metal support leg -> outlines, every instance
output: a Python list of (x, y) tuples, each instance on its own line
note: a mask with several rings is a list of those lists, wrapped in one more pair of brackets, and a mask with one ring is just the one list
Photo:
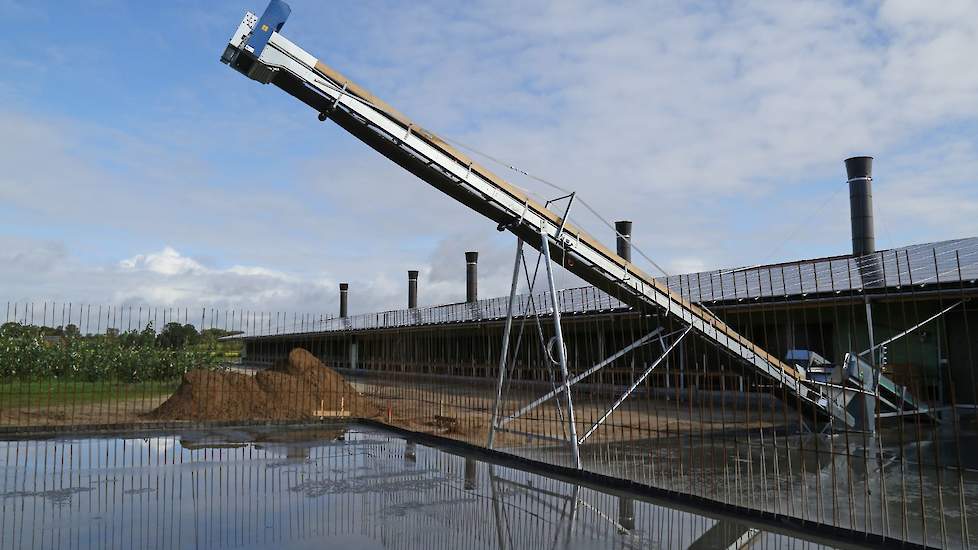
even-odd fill
[(497, 485), (494, 467), (490, 462), (489, 467), (490, 498), (492, 502), (495, 522), (495, 526), (497, 537), (497, 547), (501, 550), (507, 550), (509, 547), (508, 524), (506, 520), (504, 505), (501, 492), (497, 491)]
[(405, 446), (404, 456), (404, 460), (405, 464), (412, 463), (416, 463), (417, 459), (416, 450), (416, 442), (412, 441), (406, 441)]
[(471, 458), (465, 458), (464, 463), (464, 490), (474, 490), (478, 488), (477, 465), (476, 459)]
[(495, 433), (501, 408), (502, 390), (507, 368), (509, 342), (517, 294), (523, 247), (523, 239), (518, 240), (512, 279), (511, 288), (507, 311), (507, 315), (501, 347), (499, 363), (496, 395), (488, 438), (487, 447), (493, 448)]
[(635, 527), (634, 498), (622, 496), (618, 496), (618, 521), (621, 528), (627, 531), (633, 531)]
[(869, 380), (863, 380), (863, 389), (872, 392), (873, 395), (863, 394), (856, 397), (862, 400), (862, 406), (860, 413), (862, 424), (860, 428), (864, 431), (872, 433), (875, 432), (876, 418), (876, 410), (880, 370), (881, 368), (877, 360), (877, 355), (875, 351), (874, 321), (872, 315), (872, 306), (868, 299), (865, 304), (866, 312), (866, 316), (870, 346), (870, 365), (872, 369), (872, 374)]
[(552, 308), (559, 362), (567, 405), (571, 447), (576, 468), (580, 469), (582, 465), (580, 456), (575, 419), (575, 414), (570, 385), (570, 378), (567, 366), (566, 351), (561, 326), (559, 305), (553, 273), (553, 269), (549, 246), (549, 237), (545, 229), (541, 233), (541, 248), (544, 255)]
[[(580, 495), (581, 485), (574, 485), (571, 497), (569, 500), (570, 509), (565, 537), (564, 548), (570, 548), (578, 515), (580, 500)], [(563, 522), (563, 516), (560, 521)]]

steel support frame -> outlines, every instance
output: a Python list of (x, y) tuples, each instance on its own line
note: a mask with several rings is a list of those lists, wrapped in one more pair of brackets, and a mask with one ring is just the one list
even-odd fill
[[(571, 388), (572, 383), (570, 378), (560, 316), (560, 310), (549, 246), (549, 236), (542, 230), (540, 235), (542, 240), (541, 252), (545, 266), (557, 351), (557, 363), (560, 369), (560, 377), (561, 390), (553, 394), (564, 393), (567, 409), (567, 428), (569, 436), (566, 440), (527, 433), (528, 436), (566, 442), (570, 448), (575, 468), (582, 468), (577, 434), (576, 419)], [(504, 430), (498, 421), (502, 404), (502, 393), (508, 367), (509, 345), (519, 284), (520, 270), (523, 264), (523, 240), (518, 238), (506, 318), (500, 351), (499, 370), (497, 381), (496, 395), (487, 444), (488, 448), (493, 448), (496, 431), (514, 432), (514, 430)], [(569, 198), (565, 216), (569, 211), (575, 197), (571, 194), (554, 200)], [(533, 280), (529, 284), (535, 284), (536, 272)]]
[[(548, 237), (541, 231), (542, 246), (541, 251), (545, 265), (557, 350), (557, 362), (561, 372), (560, 389), (556, 388), (538, 398), (511, 415), (501, 418), (503, 390), (509, 368), (509, 345), (515, 313), (520, 272), (524, 258), (523, 251), (524, 241), (518, 238), (506, 318), (501, 345), (495, 398), (488, 437), (487, 447), (493, 448), (497, 432), (524, 434), (529, 437), (569, 443), (576, 468), (582, 467), (579, 447), (631, 396), (638, 387), (669, 355), (694, 328), (690, 325), (667, 336), (682, 332), (668, 347), (662, 334), (663, 328), (659, 327), (591, 367), (583, 373), (572, 378), (569, 372), (561, 322), (557, 288), (555, 282)], [(578, 437), (571, 386), (602, 369), (627, 353), (644, 345), (656, 337), (663, 348), (663, 354), (649, 365), (644, 371), (588, 430), (584, 437)], [(564, 439), (504, 428), (509, 424), (539, 406), (564, 393), (568, 414), (568, 426), (569, 437)]]

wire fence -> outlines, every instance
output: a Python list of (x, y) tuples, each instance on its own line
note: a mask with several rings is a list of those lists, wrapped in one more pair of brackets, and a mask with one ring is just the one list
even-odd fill
[[(978, 478), (975, 359), (978, 355), (974, 280), (965, 269), (949, 271), (948, 265), (961, 265), (959, 251), (955, 260), (933, 257), (933, 272), (942, 276), (926, 284), (900, 279), (867, 289), (829, 269), (815, 292), (772, 291), (740, 297), (736, 279), (715, 278), (724, 298), (703, 303), (723, 321), (801, 374), (814, 399), (809, 399), (693, 333), (676, 317), (631, 308), (593, 288), (520, 295), (507, 333), (508, 298), (340, 318), (324, 314), (242, 311), (233, 309), (79, 305), (45, 302), (9, 303), (0, 335), (0, 428), (7, 433), (68, 432), (91, 428), (305, 422), (341, 418), (368, 418), (414, 431), (435, 433), (498, 450), (555, 465), (576, 467), (575, 446), (583, 469), (708, 500), (896, 540), (943, 547), (967, 547), (977, 542)], [(681, 297), (695, 302), (708, 286), (701, 275), (663, 280)], [(775, 277), (785, 265), (745, 274), (772, 287), (791, 277)], [(561, 374), (553, 304), (560, 313), (568, 376)], [(910, 257), (900, 265), (922, 265)], [(802, 273), (815, 266), (788, 267)], [(831, 403), (845, 412), (833, 416)]]

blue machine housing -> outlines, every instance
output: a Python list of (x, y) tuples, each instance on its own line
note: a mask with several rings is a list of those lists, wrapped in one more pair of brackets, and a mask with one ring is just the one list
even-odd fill
[(291, 12), (290, 6), (285, 2), (281, 0), (270, 0), (269, 4), (257, 23), (246, 44), (247, 48), (256, 58), (260, 56), (270, 37), (273, 32), (280, 32)]

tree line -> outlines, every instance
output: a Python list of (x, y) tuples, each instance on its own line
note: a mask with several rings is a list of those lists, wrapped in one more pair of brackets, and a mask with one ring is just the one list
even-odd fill
[(239, 341), (221, 341), (223, 337), (241, 333), (215, 328), (199, 331), (192, 324), (168, 323), (157, 333), (151, 322), (140, 330), (121, 331), (109, 328), (104, 334), (84, 334), (74, 325), (48, 327), (9, 322), (0, 326), (0, 382), (12, 380), (64, 379), (90, 381), (112, 380), (130, 382), (173, 379), (192, 369), (199, 368), (218, 368), (237, 357), (241, 346)]

